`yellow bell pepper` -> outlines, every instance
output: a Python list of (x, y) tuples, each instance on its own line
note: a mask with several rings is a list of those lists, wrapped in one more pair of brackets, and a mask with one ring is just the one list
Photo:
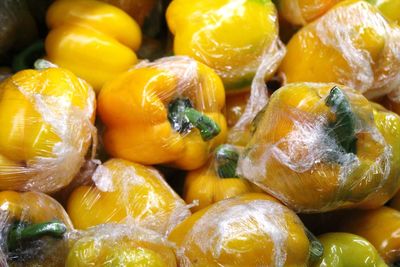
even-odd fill
[(345, 87), (332, 84), (304, 83), (294, 83), (283, 87), (273, 94), (264, 113), (258, 118), (253, 135), (238, 163), (238, 173), (256, 184), (282, 201), (296, 211), (309, 212), (321, 212), (346, 207), (376, 208), (382, 205), (393, 196), (399, 187), (400, 161), (400, 117), (378, 105), (373, 105), (357, 91)]
[(325, 13), (337, 3), (344, 0), (277, 0), (277, 6), (280, 16), (290, 23), (294, 25), (305, 25), (321, 16)]
[[(0, 194), (0, 212), (1, 222), (0, 222), (2, 249), (1, 251), (6, 257), (5, 261), (11, 266), (58, 266), (62, 265), (65, 259), (68, 245), (64, 242), (63, 237), (67, 230), (73, 230), (72, 224), (67, 214), (61, 205), (56, 201), (47, 195), (37, 192), (30, 192), (20, 193), (12, 191), (2, 191)], [(1, 265), (4, 259), (0, 259)]]
[(251, 95), (247, 92), (245, 93), (228, 95), (226, 98), (226, 108), (225, 114), (227, 122), (228, 127), (233, 127), (238, 121), (244, 112), (248, 101), (250, 96)]
[(170, 57), (129, 70), (110, 82), (102, 89), (98, 98), (98, 109), (100, 117), (106, 127), (103, 138), (107, 152), (114, 157), (121, 158), (148, 165), (157, 164), (169, 164), (185, 170), (191, 170), (201, 167), (207, 160), (210, 152), (218, 145), (224, 142), (226, 137), (226, 121), (221, 112), (225, 99), (224, 89), (220, 78), (209, 68), (186, 57)]
[(387, 19), (395, 23), (397, 23), (397, 25), (400, 25), (400, 11), (399, 13), (400, 7), (400, 0), (366, 0), (377, 7)]
[(395, 265), (400, 263), (400, 237), (398, 233), (400, 226), (400, 212), (394, 209), (387, 207), (380, 207), (379, 209), (360, 211), (353, 210), (353, 211), (345, 213), (339, 224), (339, 230), (355, 234), (363, 237), (373, 244), (387, 264)]
[(312, 267), (326, 267), (353, 266), (376, 267), (388, 267), (378, 253), (374, 246), (362, 237), (353, 234), (345, 233), (328, 233), (318, 237), (324, 248), (324, 253), (320, 260), (312, 265)]
[(119, 223), (131, 220), (137, 225), (141, 225), (161, 233), (165, 233), (181, 220), (190, 214), (190, 212), (185, 203), (168, 185), (160, 174), (153, 168), (119, 159), (112, 159), (97, 168), (91, 179), (96, 183), (92, 186), (80, 186), (73, 191), (69, 198), (67, 206), (67, 210), (74, 225), (78, 229), (85, 229), (89, 227), (105, 223), (112, 222)]
[(192, 211), (197, 211), (221, 200), (247, 193), (261, 191), (254, 185), (253, 185), (246, 180), (239, 178), (236, 173), (236, 168), (239, 152), (237, 148), (233, 146), (224, 144), (220, 146), (216, 149), (214, 157), (205, 165), (199, 169), (192, 171), (188, 173), (185, 180), (183, 197), (186, 203), (192, 203), (197, 200), (199, 205), (192, 207)]
[[(273, 57), (276, 53), (265, 51), (276, 42), (278, 37), (277, 13), (273, 3), (269, 0), (195, 0), (191, 1), (183, 0), (173, 0), (169, 6), (166, 15), (169, 28), (174, 35), (174, 54), (179, 55), (187, 55), (213, 68), (222, 79), (228, 92), (232, 92), (247, 88), (255, 74), (257, 69), (264, 57)], [(269, 63), (269, 67), (274, 65)]]
[(150, 14), (153, 9), (160, 1), (161, 0), (102, 0), (100, 1), (106, 2), (115, 6), (123, 10), (132, 17), (133, 17), (138, 24), (142, 26), (145, 20)]
[(138, 61), (135, 52), (140, 46), (141, 40), (141, 34), (140, 29), (136, 22), (123, 11), (109, 4), (93, 0), (60, 0), (53, 3), (48, 10), (46, 19), (50, 31), (45, 41), (45, 49), (49, 60), (58, 65), (69, 69), (92, 85), (96, 91), (100, 90), (104, 83), (130, 68)]
[(300, 82), (333, 82), (346, 85), (350, 87), (355, 88), (371, 99), (377, 98), (398, 90), (400, 83), (399, 75), (400, 61), (398, 54), (400, 47), (400, 28), (389, 23), (378, 10), (377, 8), (364, 1), (358, 0), (349, 0), (341, 2), (316, 21), (307, 25), (294, 35), (287, 46), (287, 52), (279, 70), (284, 74), (287, 83)]
[(276, 199), (264, 194), (251, 193), (237, 197), (223, 200), (195, 213), (180, 224), (171, 232), (169, 239), (185, 250), (185, 255), (193, 266), (294, 266), (298, 267), (307, 266), (309, 258), (309, 251), (315, 244), (311, 245), (303, 226), (296, 214), (281, 204)]
[(0, 83), (0, 190), (38, 190), (44, 192), (53, 192), (67, 185), (78, 172), (84, 160), (85, 155), (91, 142), (91, 138), (94, 131), (93, 121), (95, 112), (95, 95), (90, 86), (67, 70), (59, 68), (49, 68), (38, 70), (27, 70), (21, 71)]
[(113, 267), (117, 266), (132, 267), (177, 267), (177, 261), (172, 246), (165, 240), (153, 232), (148, 230), (126, 225), (105, 224), (92, 228), (87, 231), (78, 233), (78, 239), (72, 241), (73, 244), (67, 257), (66, 267), (87, 267), (94, 266)]

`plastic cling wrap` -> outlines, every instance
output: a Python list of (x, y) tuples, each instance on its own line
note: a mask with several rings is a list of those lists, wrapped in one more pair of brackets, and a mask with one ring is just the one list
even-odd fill
[(82, 231), (71, 232), (68, 236), (70, 245), (70, 249), (65, 267), (108, 266), (154, 266), (177, 267), (177, 261), (173, 244), (166, 240), (157, 233), (149, 230), (131, 225), (115, 224), (104, 224)]
[(0, 194), (0, 266), (5, 267), (12, 266), (37, 267), (41, 266), (46, 267), (53, 267), (63, 266), (68, 250), (66, 239), (66, 233), (73, 229), (72, 224), (67, 214), (60, 204), (50, 197), (42, 193), (32, 192), (20, 193), (12, 191), (2, 191)]
[(277, 5), (280, 16), (290, 23), (294, 25), (305, 25), (321, 16), (331, 8), (337, 3), (344, 0), (277, 0)]
[(112, 159), (98, 167), (93, 175), (92, 179), (95, 185), (91, 186), (82, 186), (75, 189), (72, 193), (68, 201), (68, 212), (76, 228), (83, 229), (100, 224), (111, 222), (132, 224), (142, 226), (164, 234), (170, 230), (178, 223), (186, 217), (190, 215), (190, 211), (185, 203), (168, 185), (158, 171), (153, 168), (119, 159)]
[(395, 114), (377, 105), (370, 102), (357, 91), (333, 84), (295, 83), (283, 87), (274, 93), (264, 112), (260, 114), (254, 126), (255, 132), (240, 158), (238, 165), (238, 173), (256, 184), (282, 201), (297, 212), (321, 212), (349, 206), (372, 208), (382, 205), (393, 196), (399, 186), (400, 138), (400, 118)]
[(59, 68), (49, 68), (45, 69), (21, 71), (5, 80), (0, 85), (0, 190), (36, 190), (44, 192), (53, 192), (67, 185), (79, 171), (92, 139), (96, 131), (92, 123), (95, 111), (95, 96), (93, 91), (87, 83), (73, 75), (70, 71)]
[(347, 0), (338, 4), (322, 17), (300, 30), (290, 41), (287, 47), (287, 53), (280, 69), (286, 77), (287, 82), (335, 82), (357, 89), (370, 99), (376, 98), (388, 94), (395, 102), (399, 102), (400, 74), (400, 28), (394, 24), (390, 24), (375, 7), (364, 1)]
[(310, 245), (301, 221), (296, 214), (278, 202), (273, 198), (263, 194), (247, 194), (242, 196), (223, 200), (194, 214), (179, 225), (172, 232), (168, 238), (184, 250), (184, 254), (187, 261), (180, 265), (185, 266), (303, 266), (307, 266)]
[(101, 90), (98, 100), (98, 106), (99, 114), (106, 127), (103, 140), (108, 153), (114, 157), (121, 158), (148, 165), (155, 164), (167, 164), (181, 169), (192, 170), (201, 167), (207, 160), (211, 151), (218, 145), (225, 141), (227, 128), (225, 119), (221, 112), (225, 102), (225, 94), (221, 80), (212, 69), (187, 57), (167, 57), (151, 63), (145, 62), (137, 65), (132, 69), (122, 74), (110, 82)]
[[(258, 1), (254, 0), (196, 0), (192, 1), (180, 0), (173, 0), (168, 8), (166, 16), (169, 28), (174, 35), (174, 54), (190, 56), (214, 69), (222, 79), (228, 92), (236, 92), (243, 89), (247, 90), (257, 72), (261, 79), (270, 77), (277, 68), (284, 54), (284, 50), (278, 37), (277, 13), (274, 4), (269, 0)], [(267, 60), (270, 64), (263, 64)]]

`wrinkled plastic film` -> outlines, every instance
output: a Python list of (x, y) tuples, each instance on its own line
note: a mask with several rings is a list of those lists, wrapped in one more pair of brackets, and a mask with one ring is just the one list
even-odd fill
[(152, 168), (132, 163), (122, 160), (112, 159), (97, 168), (92, 177), (95, 186), (85, 186), (79, 187), (74, 191), (70, 197), (68, 205), (68, 212), (75, 226), (79, 229), (85, 229), (89, 227), (108, 222), (125, 223), (141, 226), (158, 232), (162, 234), (166, 234), (177, 224), (191, 214), (188, 207), (185, 203), (168, 185), (158, 171)]
[[(53, 192), (67, 185), (79, 171), (82, 165), (93, 136), (96, 136), (96, 129), (92, 123), (92, 119), (95, 109), (95, 95), (87, 83), (82, 80), (71, 77), (66, 71), (51, 68), (38, 71), (34, 77), (14, 76), (3, 82), (11, 87), (3, 88), (4, 93), (8, 90), (18, 90), (25, 98), (19, 102), (22, 111), (26, 105), (31, 105), (39, 117), (34, 114), (26, 114), (24, 118), (16, 117), (13, 127), (32, 127), (36, 124), (43, 125), (42, 131), (51, 131), (46, 133), (54, 140), (43, 140), (43, 146), (38, 148), (24, 147), (10, 147), (16, 151), (27, 149), (27, 151), (33, 150), (38, 156), (27, 158), (24, 164), (17, 163), (7, 163), (13, 160), (7, 159), (11, 153), (9, 147), (6, 154), (1, 156), (5, 157), (0, 168), (0, 175), (6, 185), (0, 187), (4, 189), (29, 190), (37, 190), (45, 192)], [(72, 91), (49, 93), (61, 81), (66, 90)], [(82, 98), (80, 103), (73, 103), (71, 99), (78, 96)], [(1, 105), (17, 105), (10, 100)], [(32, 77), (37, 81), (41, 80), (41, 83), (31, 81)], [(59, 75), (57, 80), (51, 79)], [(39, 139), (42, 132), (38, 132)], [(97, 146), (94, 142), (93, 149)], [(29, 138), (29, 135), (21, 138)]]
[(244, 145), (243, 143), (249, 137), (246, 137), (250, 131), (251, 123), (257, 115), (268, 102), (268, 95), (267, 86), (265, 82), (265, 77), (270, 77), (278, 67), (284, 57), (286, 50), (282, 42), (277, 38), (265, 52), (265, 54), (258, 68), (255, 76), (252, 82), (251, 87), (250, 96), (245, 109), (242, 115), (236, 124), (230, 129), (228, 136), (228, 142), (232, 144), (239, 144)]
[[(0, 194), (0, 264), (5, 267), (12, 266), (62, 266), (68, 251), (66, 233), (74, 228), (67, 214), (61, 205), (53, 199), (45, 194), (34, 192), (19, 193), (12, 191), (3, 191)], [(23, 229), (27, 224), (27, 227), (44, 223), (55, 223), (59, 225), (56, 230), (57, 236), (55, 236), (54, 232), (43, 235), (34, 236), (27, 239), (22, 239), (15, 243), (11, 243), (11, 231), (17, 226)]]
[[(295, 210), (301, 212), (318, 212), (331, 210), (346, 206), (360, 204), (374, 198), (381, 193), (388, 193), (386, 198), (390, 197), (392, 191), (398, 187), (398, 178), (392, 162), (393, 156), (392, 146), (387, 143), (376, 126), (373, 118), (371, 106), (358, 94), (350, 90), (344, 90), (352, 105), (353, 112), (358, 115), (355, 124), (355, 134), (358, 139), (357, 150), (356, 154), (344, 151), (330, 131), (336, 130), (326, 128), (332, 120), (332, 115), (323, 110), (327, 108), (324, 102), (328, 94), (329, 85), (313, 84), (293, 84), (286, 87), (293, 87), (292, 91), (285, 89), (278, 91), (270, 102), (257, 126), (255, 134), (239, 160), (238, 173), (242, 175), (276, 197)], [(295, 90), (303, 90), (304, 87), (310, 87), (314, 92), (307, 95), (299, 102), (298, 106), (286, 106), (288, 93), (279, 93), (283, 91), (293, 92), (292, 97), (297, 98)]]

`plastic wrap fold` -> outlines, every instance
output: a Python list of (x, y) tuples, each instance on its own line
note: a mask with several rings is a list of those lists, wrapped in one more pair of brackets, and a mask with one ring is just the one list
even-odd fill
[(67, 185), (79, 171), (92, 140), (96, 133), (93, 123), (95, 111), (95, 96), (93, 91), (87, 83), (79, 79), (69, 71), (64, 69), (51, 67), (39, 70), (27, 70), (19, 72), (5, 80), (0, 85), (0, 190), (36, 190), (44, 192), (53, 192)]
[(207, 160), (211, 151), (218, 145), (225, 141), (226, 135), (226, 122), (221, 110), (224, 106), (225, 100), (224, 88), (220, 79), (212, 69), (187, 57), (168, 57), (152, 62), (142, 62), (105, 85), (101, 91), (98, 100), (98, 108), (100, 117), (106, 127), (103, 137), (105, 148), (110, 155), (148, 165), (155, 164), (164, 164), (171, 165), (180, 169), (191, 170), (201, 167)]
[(340, 3), (314, 22), (307, 25), (292, 37), (287, 47), (287, 53), (279, 69), (286, 77), (286, 82), (333, 82), (346, 85), (361, 91), (368, 99), (374, 99), (388, 94), (389, 98), (395, 102), (399, 103), (400, 73), (400, 29), (397, 25), (389, 23), (377, 8), (365, 1), (346, 0)]
[(20, 193), (12, 191), (2, 191), (0, 194), (0, 266), (4, 267), (13, 266), (22, 266), (27, 267), (32, 266), (54, 267), (63, 266), (68, 251), (68, 247), (66, 235), (67, 231), (71, 231), (73, 227), (68, 215), (60, 204), (50, 197), (42, 193), (32, 192)]
[(94, 184), (93, 186), (81, 186), (75, 189), (69, 197), (67, 210), (76, 229), (83, 229), (100, 224), (111, 222), (132, 224), (144, 227), (158, 232), (162, 234), (168, 233), (174, 226), (190, 214), (189, 208), (185, 203), (169, 186), (157, 170), (153, 168), (119, 159), (112, 159), (97, 168), (92, 177)]
[[(206, 0), (199, 1), (173, 0), (167, 10), (167, 20), (169, 28), (174, 35), (174, 53), (178, 55), (185, 55), (190, 56), (214, 69), (224, 82), (227, 92), (232, 93), (247, 89), (255, 75), (263, 80), (269, 78), (276, 69), (283, 55), (281, 46), (277, 51), (269, 48), (281, 45), (278, 35), (277, 13), (274, 4), (269, 0), (262, 1), (246, 0), (235, 0), (231, 1), (225, 0)], [(263, 62), (266, 60), (270, 61), (267, 67)]]
[(247, 194), (241, 196), (220, 201), (194, 214), (181, 223), (171, 232), (169, 239), (182, 248), (185, 256), (181, 266), (301, 266), (307, 266), (310, 245), (301, 221), (296, 214), (266, 194)]
[(249, 143), (239, 159), (238, 168), (239, 175), (245, 177), (276, 197), (298, 212), (321, 212), (349, 206), (368, 208), (379, 207), (392, 197), (400, 185), (399, 151), (400, 117), (369, 101), (358, 92), (345, 87), (333, 84), (295, 83), (283, 87), (274, 93), (264, 111), (260, 113), (253, 125), (254, 133)]

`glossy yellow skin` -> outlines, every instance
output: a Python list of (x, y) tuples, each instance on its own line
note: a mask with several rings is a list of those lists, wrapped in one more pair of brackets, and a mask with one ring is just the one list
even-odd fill
[[(224, 89), (220, 78), (209, 68), (198, 62), (197, 77), (188, 77), (168, 70), (169, 65), (162, 67), (146, 67), (129, 70), (110, 82), (102, 89), (98, 98), (98, 109), (101, 120), (105, 123), (106, 129), (103, 137), (106, 150), (110, 155), (148, 165), (159, 164), (169, 164), (181, 169), (192, 170), (200, 167), (208, 160), (209, 154), (215, 147), (224, 142), (227, 134), (227, 128), (225, 119), (221, 112), (225, 101)], [(181, 134), (174, 130), (167, 118), (168, 110), (168, 104), (177, 97), (188, 96), (193, 102), (196, 109), (211, 118), (219, 125), (221, 133), (209, 141), (203, 141), (199, 131), (194, 128), (187, 133)], [(189, 87), (182, 88), (178, 85), (184, 81)], [(175, 66), (172, 58), (170, 67)], [(197, 78), (199, 82), (192, 83)]]
[(186, 203), (192, 203), (198, 199), (198, 205), (191, 208), (193, 212), (200, 210), (218, 201), (251, 192), (262, 192), (254, 185), (253, 185), (246, 180), (239, 178), (223, 178), (219, 176), (215, 169), (214, 163), (215, 165), (214, 158), (205, 165), (199, 169), (192, 171), (188, 173), (185, 180), (183, 197)]
[(391, 264), (400, 260), (400, 238), (398, 234), (398, 231), (400, 227), (400, 212), (392, 208), (383, 206), (378, 209), (361, 211), (354, 211), (347, 213), (345, 217), (341, 220), (340, 226), (340, 230), (355, 234), (363, 237), (373, 244), (381, 256), (387, 264)]
[(400, 25), (400, 11), (399, 13), (400, 7), (400, 0), (368, 0), (368, 1), (373, 3), (385, 16), (388, 19), (392, 21), (398, 25)]
[(347, 233), (328, 233), (318, 237), (324, 248), (324, 253), (320, 260), (312, 265), (312, 267), (339, 267), (354, 266), (377, 267), (387, 267), (387, 266), (376, 250), (373, 245), (363, 238), (359, 236)]
[[(95, 103), (93, 91), (89, 85), (76, 77), (72, 72), (59, 68), (49, 68), (42, 70), (25, 70), (17, 73), (0, 83), (0, 189), (26, 190), (33, 189), (45, 192), (53, 192), (69, 183), (79, 170), (81, 162), (77, 160), (77, 156), (83, 158), (86, 153), (91, 141), (91, 129), (90, 120), (94, 119), (94, 109)], [(54, 124), (64, 122), (75, 129), (58, 130)], [(59, 149), (65, 149), (76, 154), (71, 157), (61, 154), (66, 153)], [(68, 171), (60, 172), (64, 165), (68, 165)], [(56, 113), (52, 110), (54, 106), (58, 106)], [(49, 162), (43, 162), (43, 158)]]
[[(397, 88), (395, 80), (396, 70), (400, 65), (399, 59), (394, 56), (394, 50), (399, 48), (400, 39), (397, 26), (391, 25), (376, 8), (364, 1), (358, 0), (348, 0), (339, 3), (324, 16), (304, 27), (293, 36), (287, 46), (287, 52), (280, 67), (280, 71), (286, 78), (286, 83), (301, 82), (333, 82), (346, 85), (355, 88), (371, 99), (382, 96)], [(340, 31), (335, 29), (340, 27), (343, 36), (335, 35)], [(341, 43), (341, 47), (337, 46), (339, 38)], [(393, 45), (393, 51), (387, 48)], [(381, 60), (387, 56), (388, 60)]]
[(277, 7), (278, 7), (279, 15), (285, 19), (285, 20), (294, 25), (305, 25), (321, 16), (331, 8), (337, 3), (344, 0), (278, 0)]
[(237, 1), (221, 0), (173, 0), (168, 8), (166, 16), (169, 28), (174, 35), (174, 54), (179, 55), (186, 55), (204, 63), (215, 70), (222, 79), (228, 92), (233, 92), (243, 88), (250, 83), (261, 60), (264, 50), (274, 42), (278, 35), (277, 22), (277, 12), (271, 0), (241, 0)]
[[(2, 191), (0, 194), (0, 213), (6, 216), (2, 216), (1, 226), (3, 230), (7, 230), (7, 224), (10, 224), (17, 220), (32, 223), (41, 223), (56, 220), (65, 224), (68, 231), (73, 229), (72, 223), (63, 207), (54, 199), (47, 195), (37, 192), (29, 192), (21, 193), (13, 191)], [(21, 266), (33, 267), (62, 266), (65, 260), (64, 255), (67, 250), (64, 243), (58, 240), (43, 239), (47, 242), (51, 243), (47, 250), (42, 250), (41, 255), (28, 261), (23, 262)], [(45, 246), (43, 243), (36, 246)]]
[(149, 266), (156, 267), (176, 267), (177, 265), (173, 249), (164, 245), (151, 242), (144, 240), (136, 239), (135, 236), (130, 237), (106, 238), (99, 239), (99, 238), (95, 236), (85, 237), (80, 239), (74, 244), (69, 253), (67, 258), (66, 267), (85, 267), (94, 266), (113, 267), (117, 266), (134, 267), (145, 267)]
[(104, 83), (130, 68), (138, 61), (135, 52), (139, 47), (141, 42), (141, 34), (140, 29), (136, 22), (123, 11), (109, 4), (93, 0), (60, 0), (53, 3), (48, 10), (46, 20), (50, 31), (45, 41), (45, 47), (48, 59), (52, 62), (58, 65), (69, 69), (88, 82), (98, 91)]
[(119, 7), (132, 17), (133, 17), (138, 24), (142, 26), (144, 21), (147, 16), (149, 16), (152, 10), (159, 1), (160, 0), (102, 0), (100, 1), (106, 2), (115, 6)]
[(120, 223), (129, 220), (133, 220), (136, 224), (141, 225), (161, 233), (165, 233), (172, 227), (174, 223), (178, 223), (180, 216), (184, 217), (190, 214), (184, 202), (168, 185), (157, 171), (151, 167), (149, 167), (119, 159), (111, 159), (102, 165), (95, 173), (93, 178), (98, 186), (80, 186), (73, 191), (69, 198), (67, 206), (67, 210), (76, 229), (85, 229), (97, 225), (110, 222)]
[[(309, 250), (309, 242), (300, 221), (296, 215), (273, 198), (264, 194), (252, 193), (221, 201), (195, 213), (180, 224), (171, 232), (169, 239), (185, 249), (185, 255), (193, 266), (293, 266), (307, 266)], [(278, 244), (272, 241), (272, 237), (268, 231), (269, 227), (264, 224), (281, 219), (283, 224), (274, 229), (278, 233), (287, 233), (287, 240), (282, 244)], [(281, 248), (287, 253), (282, 265), (276, 265), (272, 252)], [(279, 207), (283, 209), (283, 214), (273, 214), (266, 218), (264, 216), (268, 209), (273, 207)], [(259, 205), (257, 210), (251, 209), (255, 205)], [(251, 211), (248, 217), (246, 211)]]
[[(354, 206), (366, 208), (375, 208), (382, 205), (393, 196), (399, 186), (400, 138), (400, 117), (378, 105), (373, 105), (358, 92), (339, 85), (346, 94), (350, 102), (353, 112), (361, 119), (363, 124), (362, 129), (377, 129), (384, 139), (374, 139), (371, 130), (363, 130), (357, 133), (356, 156), (361, 163), (356, 167), (352, 167), (352, 172), (347, 170), (345, 176), (340, 178), (341, 164), (334, 161), (323, 160), (329, 147), (323, 147), (331, 141), (323, 141), (327, 136), (326, 132), (319, 130), (321, 120), (333, 121), (334, 116), (326, 105), (324, 101), (334, 84), (294, 83), (283, 87), (274, 93), (271, 98), (264, 114), (257, 125), (257, 129), (246, 149), (246, 154), (238, 164), (242, 166), (241, 172), (256, 184), (274, 195), (296, 211), (326, 211), (343, 207)], [(389, 176), (383, 171), (370, 171), (371, 165), (379, 161), (382, 165), (375, 168), (390, 168)], [(392, 153), (384, 152), (385, 145), (384, 141), (390, 148)], [(303, 166), (309, 166), (301, 171), (295, 171)], [(276, 150), (265, 150), (271, 145)], [(386, 155), (390, 155), (390, 161), (385, 161)], [(317, 162), (313, 158), (323, 159)], [(254, 173), (255, 168), (261, 170)], [(251, 172), (253, 177), (247, 176)]]

